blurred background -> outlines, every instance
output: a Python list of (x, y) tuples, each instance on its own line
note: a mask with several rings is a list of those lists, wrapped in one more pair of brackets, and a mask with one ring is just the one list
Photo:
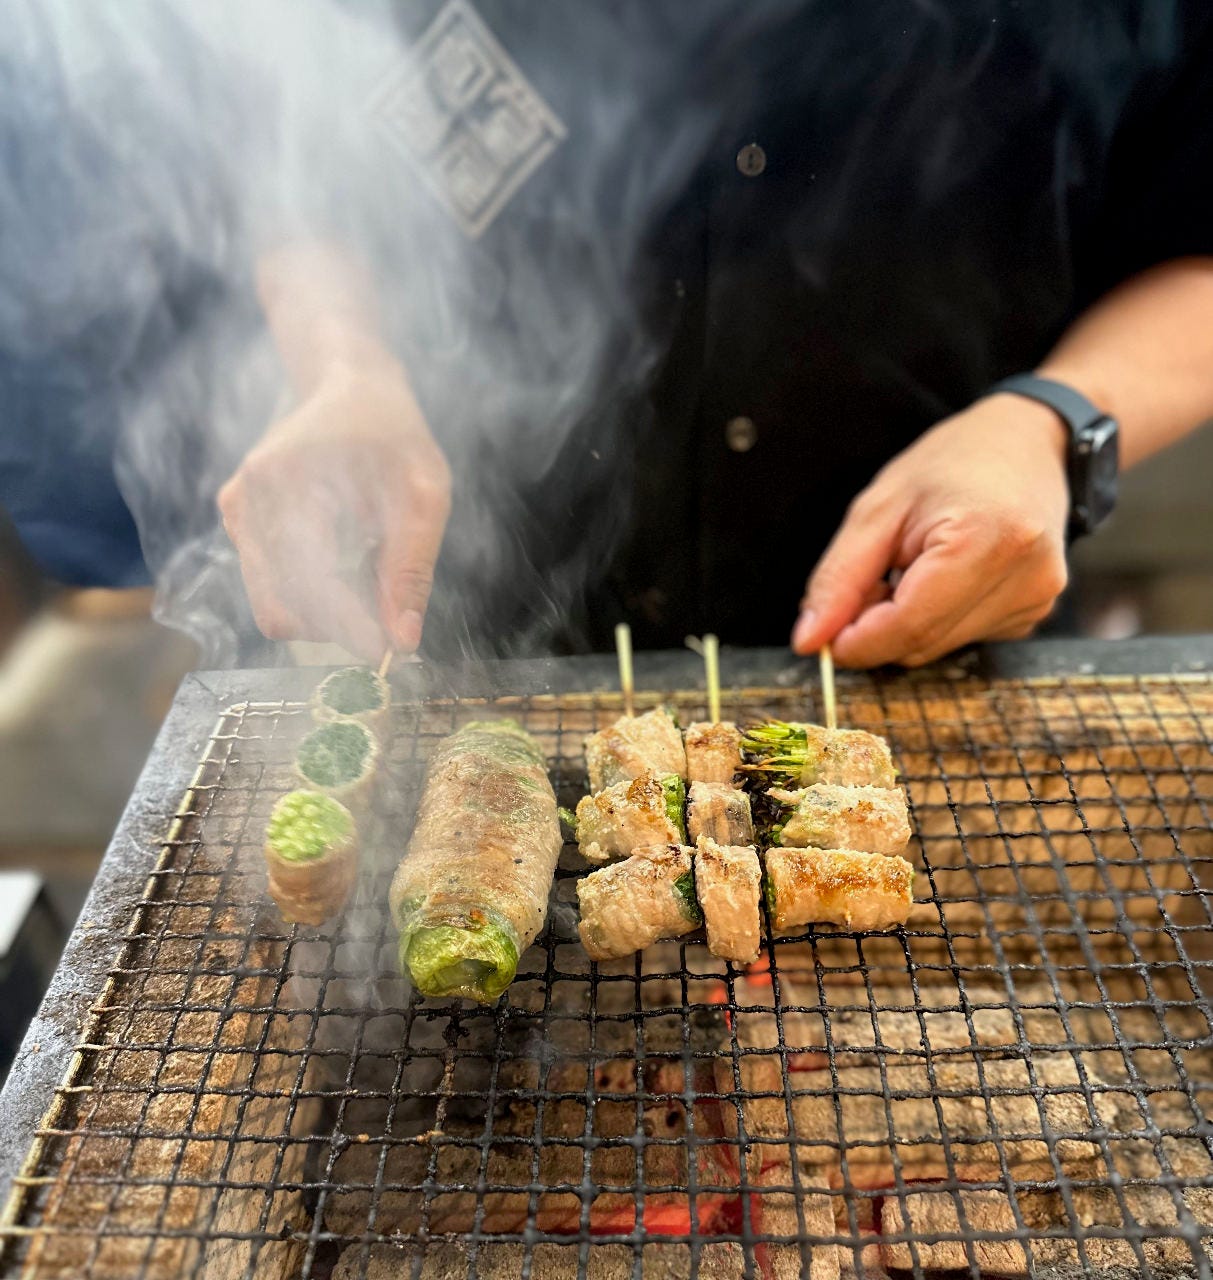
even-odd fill
[[(197, 665), (193, 642), (153, 621), (151, 590), (106, 591), (65, 589), (43, 579), (7, 525), (0, 529), (0, 943), (0, 985), (14, 996), (0, 1012), (0, 1077), (50, 974), (181, 676)], [(1213, 470), (1212, 425), (1125, 477), (1119, 509), (1099, 535), (1074, 548), (1072, 586), (1049, 629), (1052, 633), (1116, 639), (1141, 634), (1213, 632), (1213, 508), (1206, 496)], [(332, 657), (309, 652), (299, 656), (306, 661)]]

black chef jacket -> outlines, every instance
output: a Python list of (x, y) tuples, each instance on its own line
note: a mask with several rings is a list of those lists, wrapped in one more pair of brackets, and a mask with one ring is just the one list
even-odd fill
[[(726, 643), (785, 643), (807, 575), (854, 497), (885, 461), (1002, 376), (1035, 366), (1078, 312), (1119, 281), (1160, 260), (1213, 250), (1213, 5), (1113, 0), (996, 0), (764, 2), (760, 0), (626, 0), (608, 5), (477, 0), (477, 11), (568, 130), (568, 136), (482, 234), (478, 252), (510, 258), (521, 240), (551, 263), (553, 286), (604, 258), (623, 276), (657, 356), (634, 388), (602, 377), (594, 409), (497, 508), (491, 480), (509, 460), (478, 444), (481, 476), (458, 480), (455, 522), (444, 559), (429, 642), (536, 647), (551, 640), (609, 647), (612, 624), (627, 617), (640, 645), (680, 644), (684, 635), (714, 629)], [(497, 510), (509, 525), (505, 560), (459, 553), (468, 508)], [(510, 323), (509, 270), (489, 318)], [(409, 9), (414, 37), (441, 6)], [(627, 124), (602, 130), (614, 106)]]

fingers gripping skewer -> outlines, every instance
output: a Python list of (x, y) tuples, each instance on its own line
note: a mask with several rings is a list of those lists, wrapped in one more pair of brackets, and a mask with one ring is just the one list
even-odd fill
[(617, 648), (621, 689), (623, 698), (625, 713), (628, 717), (634, 716), (634, 684), (632, 654), (632, 644), (630, 628), (627, 623), (618, 623), (615, 629), (615, 636)]
[(835, 692), (834, 664), (829, 644), (824, 644), (819, 652), (820, 676), (826, 724), (828, 729), (833, 730), (838, 728)]

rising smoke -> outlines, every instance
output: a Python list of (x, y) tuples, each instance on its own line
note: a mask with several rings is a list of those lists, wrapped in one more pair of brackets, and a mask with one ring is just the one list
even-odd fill
[(237, 661), (249, 623), (236, 557), (215, 516), (214, 494), (290, 395), (257, 307), (253, 282), (258, 255), (298, 237), (330, 237), (368, 266), (385, 326), (456, 474), (456, 508), (442, 562), (434, 629), (453, 656), (483, 648), (486, 633), (506, 652), (541, 649), (563, 626), (627, 521), (627, 441), (645, 425), (642, 390), (657, 356), (639, 288), (646, 236), (703, 151), (710, 120), (687, 99), (668, 130), (640, 129), (640, 116), (669, 106), (661, 51), (642, 24), (605, 6), (538, 7), (522, 37), (543, 48), (543, 23), (575, 24), (588, 52), (572, 89), (568, 69), (536, 58), (525, 73), (565, 134), (486, 228), (462, 227), (416, 162), (389, 104), (440, 5), (216, 0), (190, 5), (33, 0), (8, 10), (9, 105), (39, 161), (8, 192), (0, 342), (11, 353), (74, 352), (92, 387), (79, 430), (112, 441), (117, 477), (158, 587), (158, 616), (200, 640), (206, 663)]

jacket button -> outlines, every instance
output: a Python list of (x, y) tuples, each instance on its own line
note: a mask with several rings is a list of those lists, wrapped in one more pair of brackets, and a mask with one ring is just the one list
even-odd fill
[(756, 177), (763, 173), (768, 159), (763, 148), (754, 142), (742, 147), (737, 154), (736, 159), (737, 168), (744, 175), (748, 177)]
[(728, 421), (725, 428), (725, 437), (728, 447), (733, 451), (739, 453), (748, 452), (757, 443), (757, 429), (752, 419), (745, 416), (738, 416)]

